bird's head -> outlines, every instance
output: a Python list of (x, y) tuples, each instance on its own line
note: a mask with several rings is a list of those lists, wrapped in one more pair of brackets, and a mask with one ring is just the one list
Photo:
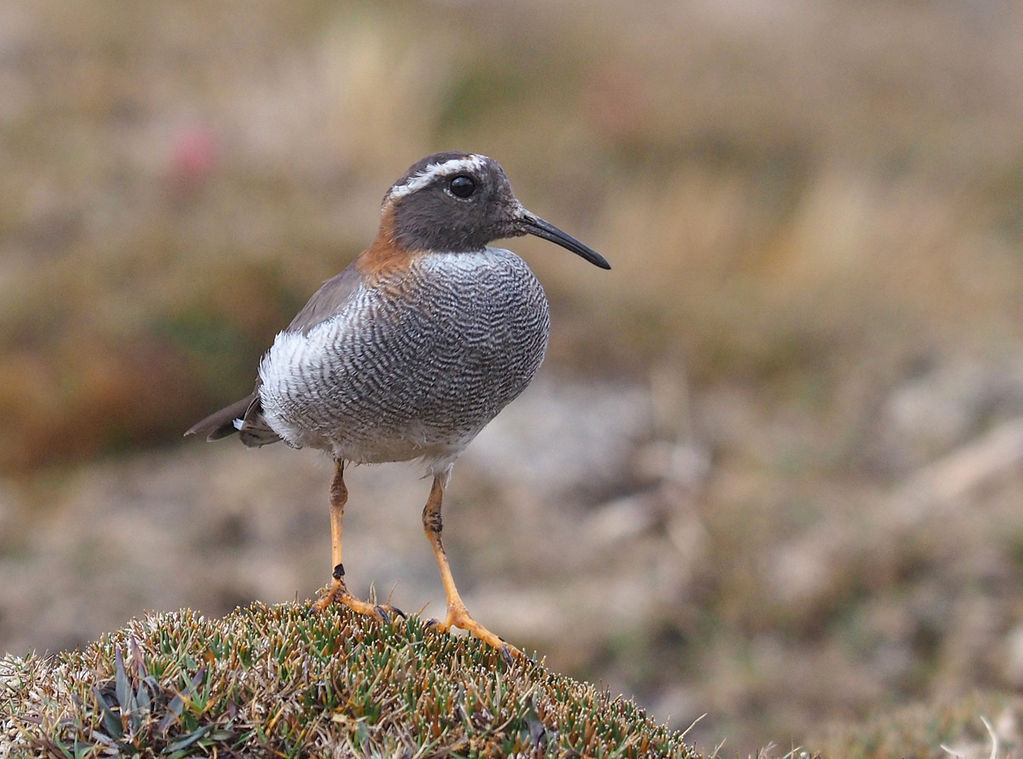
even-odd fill
[(391, 213), (391, 233), (394, 243), (405, 250), (424, 250), (450, 252), (478, 251), (494, 240), (531, 234), (553, 242), (577, 254), (598, 267), (609, 269), (610, 265), (600, 254), (524, 208), (514, 195), (504, 170), (496, 161), (484, 155), (458, 152), (445, 152), (427, 156), (416, 163), (389, 189), (383, 200), (383, 214)]

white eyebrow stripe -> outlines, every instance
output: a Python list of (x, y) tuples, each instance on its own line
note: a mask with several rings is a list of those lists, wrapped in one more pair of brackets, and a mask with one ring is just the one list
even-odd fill
[(393, 187), (387, 196), (392, 200), (402, 198), (427, 186), (439, 176), (458, 173), (460, 171), (481, 171), (485, 162), (484, 156), (474, 154), (464, 158), (452, 159), (439, 163), (428, 164), (425, 168), (408, 179), (404, 184)]

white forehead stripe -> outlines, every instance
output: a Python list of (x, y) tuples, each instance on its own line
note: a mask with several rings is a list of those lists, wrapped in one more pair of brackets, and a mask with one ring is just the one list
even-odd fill
[(451, 159), (442, 162), (429, 164), (423, 169), (409, 178), (405, 183), (392, 188), (388, 195), (389, 200), (402, 198), (427, 186), (439, 176), (456, 174), (460, 172), (479, 171), (485, 166), (485, 156), (473, 154), (465, 158)]

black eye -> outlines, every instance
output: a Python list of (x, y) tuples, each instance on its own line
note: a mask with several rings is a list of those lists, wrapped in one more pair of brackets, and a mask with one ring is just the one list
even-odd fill
[(456, 197), (464, 199), (469, 197), (476, 191), (476, 183), (471, 177), (464, 175), (458, 175), (450, 180), (449, 187), (450, 192)]

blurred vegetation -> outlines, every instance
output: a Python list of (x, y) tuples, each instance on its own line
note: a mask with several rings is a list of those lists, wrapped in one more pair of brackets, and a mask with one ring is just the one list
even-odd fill
[(917, 759), (945, 759), (950, 756), (966, 759), (983, 759), (1016, 756), (1023, 742), (1019, 723), (1023, 715), (1023, 701), (1018, 694), (973, 694), (928, 705), (916, 704), (876, 716), (866, 724), (841, 725), (819, 731), (823, 737), (813, 744), (823, 757), (838, 756), (860, 759), (879, 759), (896, 756)]
[(615, 275), (599, 278), (529, 242), (521, 243), (552, 291), (560, 322), (551, 360), (597, 371), (634, 374), (665, 359), (683, 356), (697, 383), (815, 376), (825, 397), (866, 351), (880, 376), (968, 331), (981, 350), (1019, 339), (1023, 153), (1017, 138), (1020, 84), (1009, 61), (1020, 13), (1011, 3), (931, 8), (897, 3), (732, 9), (655, 2), (641, 12), (607, 3), (594, 12), (581, 5), (329, 3), (255, 4), (244, 14), (177, 3), (123, 8), (43, 2), (7, 6), (3, 75), (8, 95), (0, 112), (3, 203), (0, 208), (0, 465), (11, 471), (177, 437), (183, 422), (247, 391), (260, 350), (320, 281), (342, 267), (373, 237), (377, 200), (395, 176), (423, 153), (450, 146), (486, 151), (504, 162), (525, 202), (608, 254)]

